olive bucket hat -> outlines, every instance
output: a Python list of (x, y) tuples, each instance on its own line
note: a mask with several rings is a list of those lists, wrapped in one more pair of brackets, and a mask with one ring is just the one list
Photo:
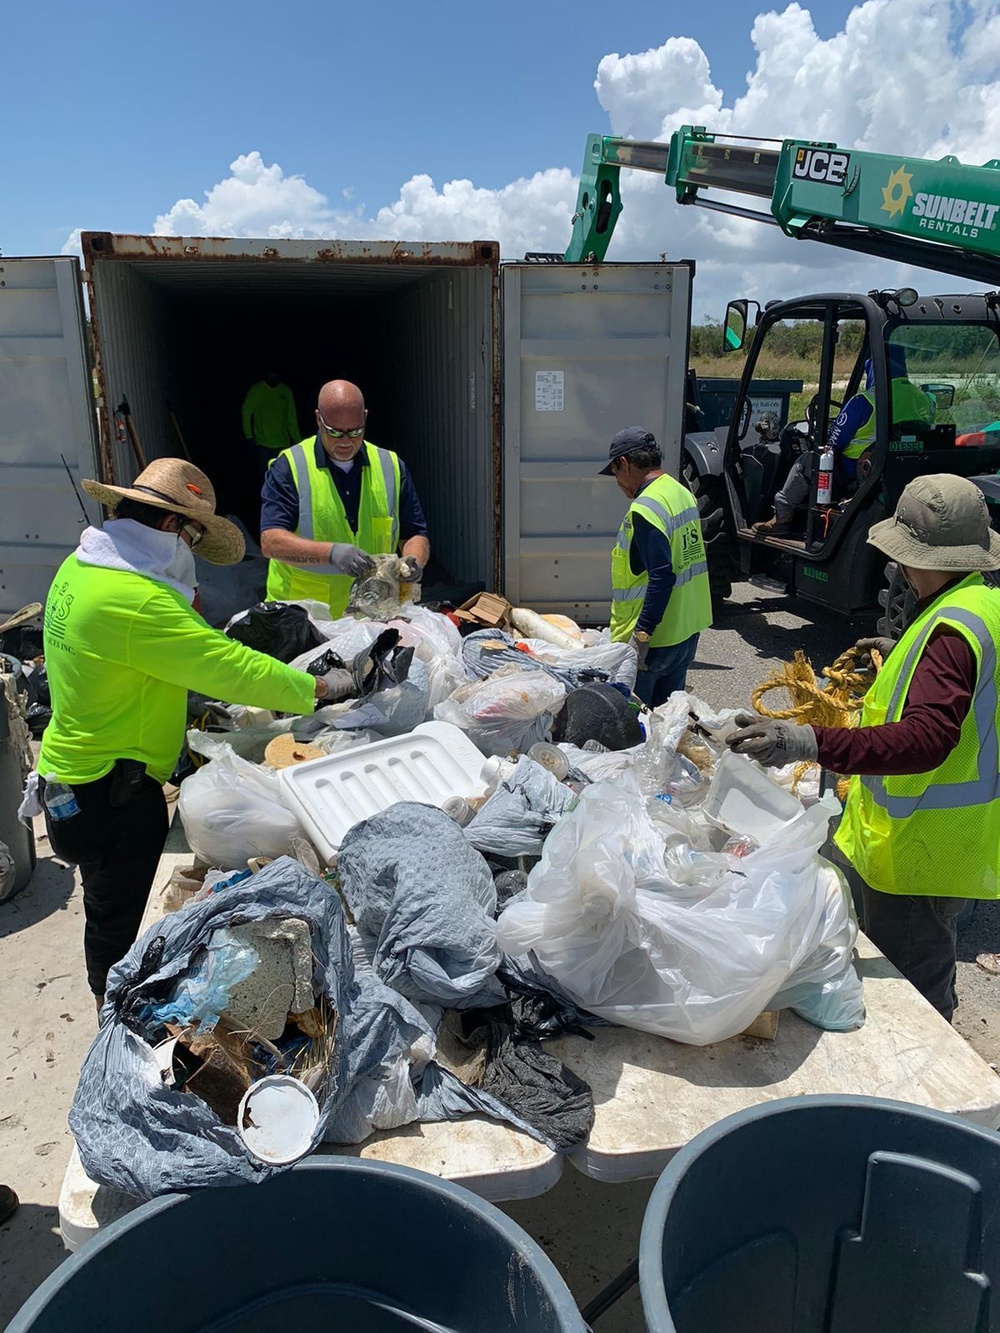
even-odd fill
[(917, 478), (905, 487), (892, 517), (873, 525), (867, 541), (893, 560), (912, 568), (956, 573), (1000, 570), (1000, 536), (991, 530), (989, 511), (982, 492), (967, 478), (946, 474), (935, 474)]
[(138, 475), (131, 486), (123, 487), (82, 479), (81, 483), (87, 494), (112, 510), (124, 499), (131, 499), (171, 513), (177, 513), (200, 524), (205, 530), (197, 549), (197, 555), (214, 564), (223, 565), (238, 563), (243, 557), (245, 549), (244, 537), (236, 525), (216, 513), (216, 496), (209, 478), (198, 468), (186, 461), (174, 458), (161, 458), (153, 461)]

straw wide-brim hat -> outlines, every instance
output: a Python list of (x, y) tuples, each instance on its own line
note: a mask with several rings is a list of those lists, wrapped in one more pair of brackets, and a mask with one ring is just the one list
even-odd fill
[(919, 569), (959, 573), (1000, 570), (1000, 535), (991, 530), (989, 510), (982, 492), (967, 478), (946, 474), (934, 474), (917, 478), (904, 488), (893, 516), (874, 525), (868, 534), (868, 542), (900, 564)]
[(83, 478), (81, 484), (88, 495), (111, 509), (115, 509), (122, 499), (130, 499), (165, 511), (182, 515), (200, 524), (204, 529), (204, 535), (196, 548), (197, 555), (218, 566), (240, 562), (245, 552), (244, 536), (235, 524), (216, 514), (216, 495), (209, 478), (190, 462), (175, 458), (159, 458), (150, 463), (128, 487), (114, 486)]

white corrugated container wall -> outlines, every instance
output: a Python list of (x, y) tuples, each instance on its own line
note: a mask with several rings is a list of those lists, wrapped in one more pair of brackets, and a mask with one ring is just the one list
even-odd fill
[(73, 257), (0, 259), (0, 495), (0, 620), (32, 601), (43, 601), (57, 566), (76, 544), (85, 519), (81, 504), (95, 522), (100, 508), (78, 490), (79, 478), (98, 474), (92, 391), (86, 347), (78, 262)]
[(625, 425), (637, 425), (654, 433), (662, 449), (664, 471), (679, 476), (693, 267), (691, 263), (582, 265), (541, 264), (503, 266), (503, 426), (505, 454), (504, 507), (504, 586), (507, 597), (544, 613), (565, 613), (581, 622), (607, 624), (610, 611), (610, 553), (628, 502), (611, 477), (600, 476), (612, 436)]
[(369, 410), (368, 439), (397, 451), (410, 470), (427, 515), (435, 558), (459, 580), (495, 586), (499, 573), (499, 426), (496, 402), (498, 247), (492, 242), (420, 244), (146, 237), (84, 233), (83, 242), (94, 313), (95, 347), (117, 482), (128, 483), (137, 470), (129, 445), (114, 442), (113, 411), (125, 395), (147, 458), (179, 454), (178, 426), (194, 460), (209, 474), (219, 493), (220, 507), (243, 515), (254, 528), (253, 460), (241, 434), (240, 403), (251, 382), (273, 367), (294, 390), (303, 437), (315, 434), (315, 393), (328, 378), (348, 378), (361, 385)]

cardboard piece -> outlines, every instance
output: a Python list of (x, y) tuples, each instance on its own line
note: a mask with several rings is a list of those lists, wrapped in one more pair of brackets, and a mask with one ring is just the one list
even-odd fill
[(512, 606), (504, 597), (494, 593), (482, 592), (469, 599), (453, 612), (454, 617), (460, 621), (480, 628), (499, 628), (507, 624)]

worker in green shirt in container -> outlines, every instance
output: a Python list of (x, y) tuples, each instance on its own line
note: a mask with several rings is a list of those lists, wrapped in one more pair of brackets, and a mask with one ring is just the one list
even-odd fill
[(282, 382), (276, 372), (270, 370), (263, 379), (253, 384), (247, 392), (242, 408), (242, 425), (244, 437), (254, 450), (258, 481), (262, 485), (268, 467), (281, 451), (296, 443), (301, 438), (294, 397), (290, 388)]
[(184, 742), (189, 689), (217, 699), (288, 713), (312, 713), (317, 701), (343, 697), (350, 692), (349, 672), (316, 678), (243, 645), (210, 627), (193, 607), (196, 592), (194, 551), (216, 565), (240, 561), (245, 545), (239, 528), (216, 514), (215, 490), (205, 473), (179, 459), (157, 459), (128, 488), (83, 480), (87, 493), (115, 512), (101, 529), (88, 527), (57, 573), (48, 594), (44, 623), (44, 646), (53, 713), (42, 740), (38, 762), (39, 792), (54, 855), (80, 867), (85, 911), (84, 945), (89, 984), (101, 1007), (109, 968), (122, 958), (135, 939), (169, 828), (163, 785), (173, 771)]

